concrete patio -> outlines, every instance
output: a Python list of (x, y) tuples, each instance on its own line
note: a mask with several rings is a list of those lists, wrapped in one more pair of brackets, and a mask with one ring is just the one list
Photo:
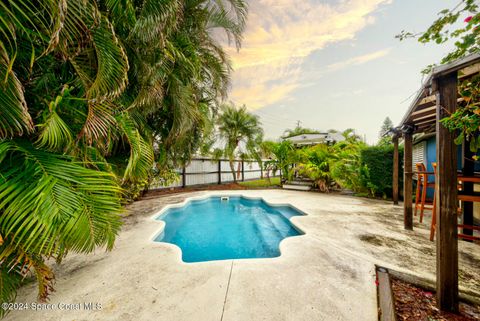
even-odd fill
[[(414, 232), (404, 230), (402, 207), (393, 205), (389, 202), (329, 194), (276, 190), (246, 190), (242, 191), (223, 191), (176, 194), (139, 201), (129, 206), (123, 229), (118, 238), (115, 249), (108, 253), (100, 251), (93, 255), (72, 255), (56, 268), (56, 291), (51, 297), (50, 303), (100, 303), (102, 308), (96, 311), (84, 310), (12, 311), (5, 320), (181, 320), (224, 321), (262, 320), (377, 320), (377, 311), (374, 263), (432, 280), (435, 279), (435, 246), (428, 239), (428, 224), (419, 224), (416, 217)], [(218, 261), (188, 264), (182, 262), (180, 250), (173, 245), (153, 242), (151, 238), (163, 225), (150, 217), (167, 204), (182, 202), (186, 197), (204, 195), (237, 194), (260, 197), (272, 203), (290, 203), (308, 214), (291, 220), (307, 234), (284, 240), (281, 245), (282, 256), (278, 258)], [(480, 299), (480, 251), (478, 245), (459, 241), (460, 288)], [(35, 283), (30, 283), (20, 290), (17, 302), (35, 302), (37, 290)]]

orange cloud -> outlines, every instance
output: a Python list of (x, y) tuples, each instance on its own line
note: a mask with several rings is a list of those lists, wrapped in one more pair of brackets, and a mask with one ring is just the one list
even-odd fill
[[(232, 48), (225, 48), (232, 58), (234, 70), (231, 99), (240, 104), (244, 103), (252, 110), (264, 107), (270, 104), (287, 99), (296, 88), (300, 87), (301, 83), (302, 66), (304, 59), (315, 51), (320, 50), (329, 44), (353, 39), (358, 32), (375, 21), (371, 15), (379, 6), (390, 2), (390, 0), (345, 0), (335, 4), (320, 3), (314, 0), (256, 0), (250, 2), (249, 18), (242, 48), (239, 53)], [(347, 61), (342, 63), (357, 64), (379, 58), (382, 52), (375, 55), (360, 57), (353, 61)], [(340, 64), (329, 68), (342, 68)]]

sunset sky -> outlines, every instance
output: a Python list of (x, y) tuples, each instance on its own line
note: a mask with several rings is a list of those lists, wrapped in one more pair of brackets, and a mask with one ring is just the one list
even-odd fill
[(238, 53), (231, 47), (227, 48), (233, 62), (234, 69), (232, 85), (229, 99), (238, 104), (246, 104), (249, 110), (260, 116), (265, 130), (266, 138), (275, 139), (287, 128), (294, 128), (298, 119), (302, 126), (321, 130), (355, 128), (360, 135), (365, 135), (368, 143), (375, 143), (383, 120), (388, 116), (397, 124), (401, 119), (422, 80), (421, 70), (429, 64), (439, 61), (451, 48), (447, 45), (423, 45), (414, 40), (400, 42), (394, 36), (404, 29), (415, 32), (423, 31), (435, 18), (441, 9), (454, 7), (458, 1), (416, 0), (249, 0), (249, 17), (242, 47)]

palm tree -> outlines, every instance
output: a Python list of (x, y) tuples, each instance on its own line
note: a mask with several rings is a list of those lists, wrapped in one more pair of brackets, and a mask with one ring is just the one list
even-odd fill
[(230, 64), (226, 55), (213, 36), (214, 30), (223, 30), (239, 47), (246, 16), (246, 3), (241, 0), (175, 0), (163, 1), (141, 0), (4, 0), (0, 6), (0, 207), (0, 296), (3, 302), (14, 301), (17, 288), (28, 273), (34, 272), (39, 284), (39, 299), (44, 300), (52, 290), (53, 272), (45, 262), (45, 258), (63, 259), (68, 252), (90, 253), (97, 247), (112, 248), (121, 224), (122, 203), (127, 195), (136, 195), (148, 182), (154, 163), (154, 143), (158, 162), (163, 166), (173, 166), (172, 161), (178, 155), (187, 159), (198, 145), (194, 138), (202, 136), (220, 99), (225, 96), (229, 80)]
[(296, 160), (296, 156), (295, 149), (292, 143), (288, 140), (285, 140), (279, 143), (274, 143), (271, 147), (272, 159), (266, 162), (265, 163), (265, 169), (270, 170), (274, 172), (280, 169), (280, 177), (282, 184), (286, 181), (289, 175), (290, 171), (294, 164)]
[(222, 154), (228, 158), (230, 167), (233, 177), (234, 182), (236, 182), (237, 178), (235, 174), (234, 162), (237, 150), (237, 149), (242, 142), (247, 150), (250, 154), (255, 153), (255, 148), (261, 140), (263, 133), (258, 117), (248, 112), (245, 105), (240, 108), (238, 108), (233, 105), (226, 104), (222, 106), (222, 111), (217, 120), (218, 131), (220, 137), (225, 143), (225, 144)]

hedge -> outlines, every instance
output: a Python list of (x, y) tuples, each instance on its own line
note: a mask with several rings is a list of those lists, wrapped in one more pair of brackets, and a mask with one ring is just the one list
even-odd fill
[[(385, 146), (373, 146), (364, 148), (360, 152), (360, 159), (361, 167), (360, 180), (363, 187), (369, 191), (370, 196), (387, 198), (392, 196), (393, 159), (394, 148), (393, 145), (387, 145)], [(399, 189), (402, 190), (403, 182), (403, 168), (402, 164), (403, 154), (403, 149), (399, 148), (399, 158), (400, 162), (399, 169)]]

